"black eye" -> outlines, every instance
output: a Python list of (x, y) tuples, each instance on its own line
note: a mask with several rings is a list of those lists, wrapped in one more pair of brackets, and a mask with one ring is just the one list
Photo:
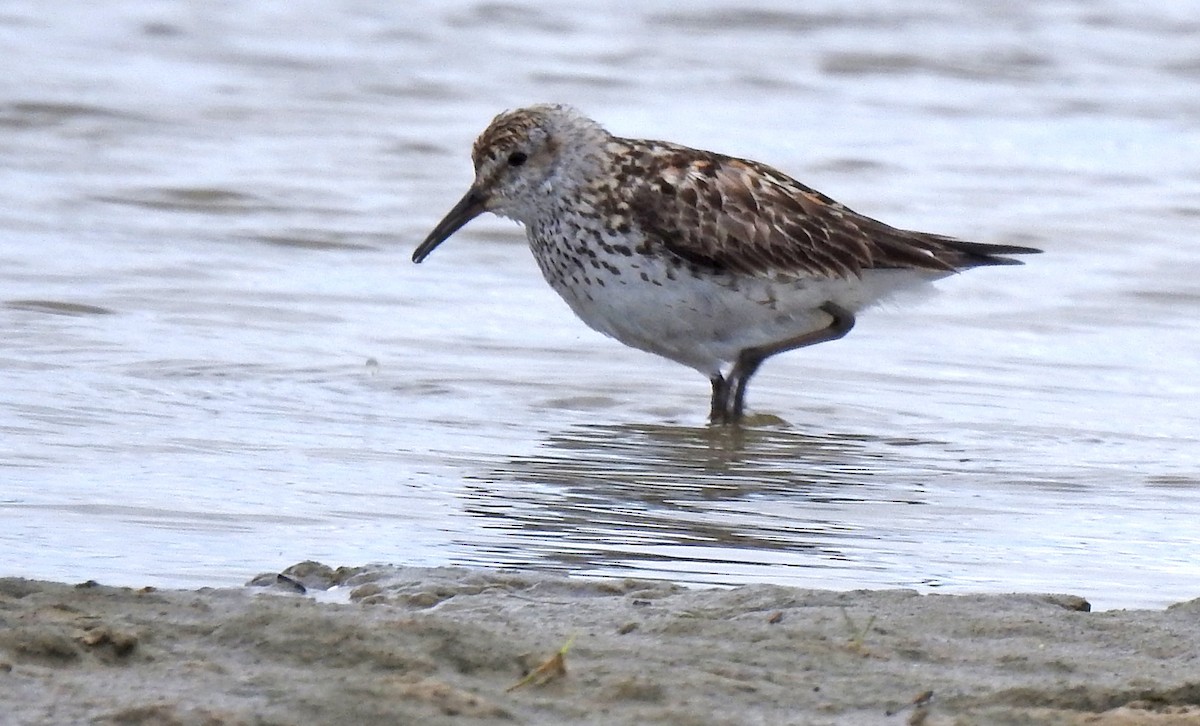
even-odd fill
[(514, 151), (508, 157), (508, 165), (515, 167), (521, 166), (526, 162), (528, 157), (526, 153), (519, 151)]

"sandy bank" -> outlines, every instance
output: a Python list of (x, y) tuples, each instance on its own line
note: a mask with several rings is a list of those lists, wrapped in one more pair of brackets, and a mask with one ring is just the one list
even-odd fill
[[(922, 596), (910, 591), (831, 592), (756, 585), (729, 590), (690, 590), (646, 580), (590, 582), (529, 573), (451, 569), (340, 569), (305, 563), (289, 570), (290, 581), (263, 578), (269, 587), (191, 591), (162, 591), (0, 579), (0, 696), (5, 724), (502, 724), (821, 724), (825, 723), (1200, 724), (1200, 599), (1157, 611), (1088, 612), (1082, 599), (1063, 595)], [(547, 672), (514, 689), (523, 676), (567, 645), (564, 676)], [(311, 596), (335, 584), (350, 594), (350, 603), (319, 602)], [(931, 690), (932, 698), (888, 716)]]

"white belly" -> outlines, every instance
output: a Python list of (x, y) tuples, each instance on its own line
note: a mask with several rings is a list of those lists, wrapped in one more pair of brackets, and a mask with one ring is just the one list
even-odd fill
[(668, 358), (712, 377), (734, 362), (742, 349), (779, 341), (829, 326), (832, 318), (818, 307), (830, 301), (853, 313), (895, 293), (922, 286), (942, 275), (902, 270), (867, 271), (861, 278), (801, 278), (778, 276), (774, 279), (733, 275), (709, 275), (666, 264), (663, 260), (641, 256), (606, 255), (582, 265), (566, 255), (555, 253), (531, 240), (534, 252), (545, 278), (587, 325), (630, 346)]

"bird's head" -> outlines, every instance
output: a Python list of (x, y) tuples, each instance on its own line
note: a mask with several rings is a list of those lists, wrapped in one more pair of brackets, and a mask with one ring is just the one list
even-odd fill
[(414, 252), (413, 261), (419, 263), (439, 245), (472, 219), (484, 212), (490, 212), (528, 224), (540, 210), (547, 208), (546, 199), (562, 191), (562, 185), (570, 183), (573, 170), (565, 168), (573, 161), (585, 164), (592, 150), (609, 135), (599, 125), (569, 106), (546, 104), (507, 111), (497, 116), (474, 143), (472, 154), (476, 178), (465, 195), (445, 216)]

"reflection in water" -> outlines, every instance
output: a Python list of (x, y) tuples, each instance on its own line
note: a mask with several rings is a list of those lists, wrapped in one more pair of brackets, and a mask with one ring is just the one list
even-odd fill
[[(536, 454), (513, 458), (468, 484), (466, 511), (513, 535), (488, 557), (576, 569), (637, 569), (639, 576), (669, 570), (673, 578), (726, 584), (744, 580), (743, 571), (761, 566), (826, 567), (830, 560), (845, 562), (859, 541), (873, 538), (844, 514), (857, 505), (888, 504), (898, 517), (902, 506), (922, 504), (920, 485), (905, 477), (905, 455), (917, 441), (834, 434), (811, 434), (778, 427), (739, 428), (650, 425), (588, 425), (548, 438)], [(691, 571), (681, 578), (680, 567)]]

